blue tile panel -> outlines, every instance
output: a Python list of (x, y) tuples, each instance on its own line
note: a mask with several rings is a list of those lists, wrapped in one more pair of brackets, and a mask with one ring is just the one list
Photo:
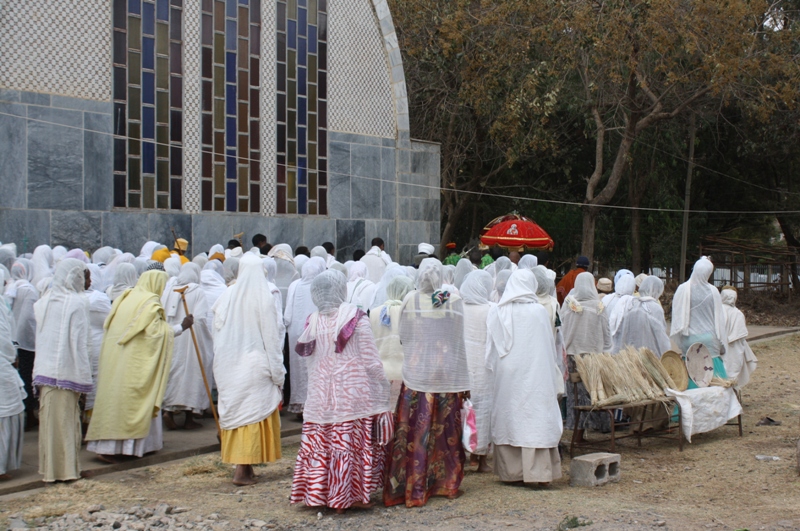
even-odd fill
[(182, 210), (183, 137), (182, 132), (183, 92), (182, 46), (183, 22), (182, 3), (165, 0), (113, 0), (114, 20), (113, 57), (114, 91), (113, 149), (114, 153), (113, 207)]
[(327, 140), (327, 2), (323, 0), (301, 0), (291, 1), (277, 0), (277, 90), (277, 214), (290, 214), (328, 215)]
[(201, 128), (202, 150), (201, 189), (201, 209), (205, 211), (260, 212), (260, 168), (259, 79), (261, 12), (261, 2), (257, 0), (204, 0), (202, 4), (201, 42), (202, 46), (201, 61), (202, 108)]

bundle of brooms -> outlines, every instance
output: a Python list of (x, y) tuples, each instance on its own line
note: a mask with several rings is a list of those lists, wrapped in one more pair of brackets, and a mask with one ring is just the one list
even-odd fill
[(619, 404), (627, 404), (641, 401), (666, 399), (664, 388), (675, 388), (675, 384), (656, 356), (648, 348), (636, 349), (628, 347), (615, 355), (606, 353), (586, 354), (575, 356), (576, 367), (589, 394), (593, 406), (604, 407)]

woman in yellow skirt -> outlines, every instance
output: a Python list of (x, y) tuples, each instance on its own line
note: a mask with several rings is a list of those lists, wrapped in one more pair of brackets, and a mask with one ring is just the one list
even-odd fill
[(279, 337), (279, 319), (260, 257), (248, 252), (240, 261), (238, 281), (224, 292), (213, 307), (214, 355), (213, 369), (218, 391), (219, 422), (222, 429), (221, 446), (223, 462), (237, 465), (233, 480), (234, 485), (250, 485), (256, 482), (253, 465), (276, 461), (281, 457), (280, 442), (280, 421), (278, 409), (281, 401), (285, 372), (282, 353), (283, 337)]

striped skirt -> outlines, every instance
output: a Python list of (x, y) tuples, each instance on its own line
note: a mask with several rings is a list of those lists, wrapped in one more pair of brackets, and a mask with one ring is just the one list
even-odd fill
[(382, 486), (386, 447), (393, 434), (393, 413), (387, 412), (373, 416), (341, 423), (327, 424), (304, 423), (301, 444), (295, 466), (291, 494), (291, 504), (303, 503), (308, 506), (325, 506), (336, 509), (346, 509), (357, 503), (369, 503), (371, 494), (375, 492)]

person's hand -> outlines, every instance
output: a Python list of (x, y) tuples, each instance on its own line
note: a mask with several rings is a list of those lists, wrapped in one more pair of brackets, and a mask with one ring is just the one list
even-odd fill
[(184, 318), (181, 324), (183, 330), (185, 330), (189, 328), (193, 325), (194, 321), (193, 315), (190, 314)]

